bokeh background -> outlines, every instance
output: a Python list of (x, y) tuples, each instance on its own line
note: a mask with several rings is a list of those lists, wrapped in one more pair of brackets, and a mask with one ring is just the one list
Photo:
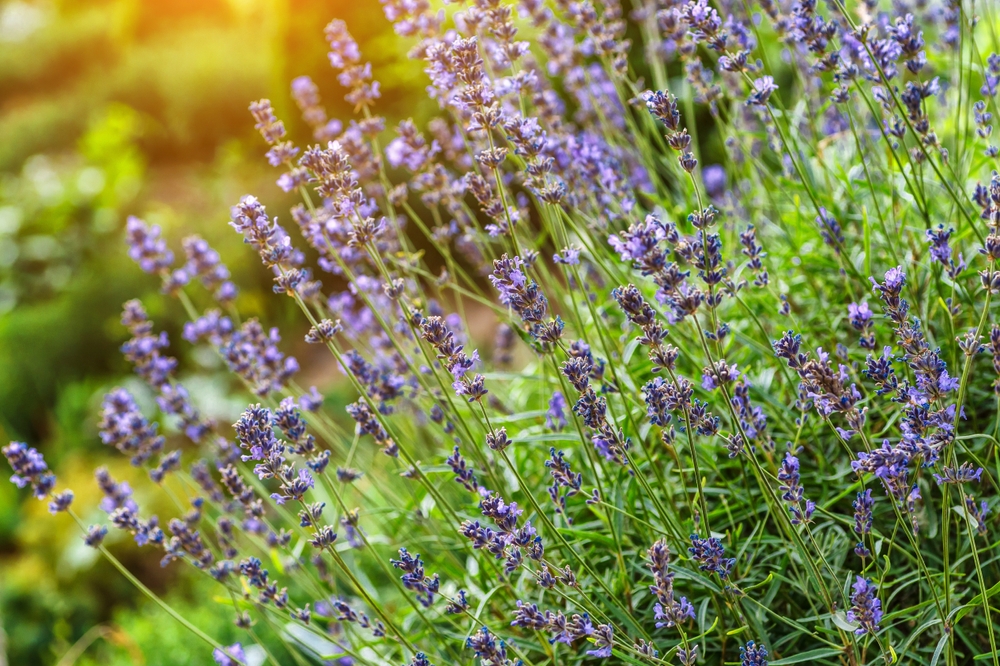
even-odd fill
[[(231, 423), (246, 404), (213, 358), (198, 358), (179, 338), (184, 316), (176, 302), (160, 295), (158, 281), (140, 272), (125, 255), (124, 222), (131, 213), (159, 225), (176, 253), (183, 236), (198, 232), (220, 251), (241, 288), (240, 309), (282, 327), (286, 350), (301, 359), (305, 382), (318, 384), (337, 398), (336, 371), (303, 349), (301, 323), (280, 299), (270, 297), (270, 279), (227, 224), (229, 207), (251, 192), (279, 213), (288, 207), (263, 156), (265, 148), (246, 109), (250, 101), (268, 96), (298, 143), (310, 139), (288, 94), (290, 79), (308, 73), (318, 84), (331, 117), (351, 117), (327, 60), (322, 28), (332, 17), (346, 19), (384, 86), (379, 108), (391, 126), (401, 118), (429, 115), (420, 65), (406, 60), (406, 44), (395, 38), (377, 0), (0, 0), (0, 440), (19, 439), (39, 448), (85, 512), (97, 504), (93, 468), (106, 464), (117, 478), (136, 478), (121, 455), (102, 446), (95, 430), (101, 396), (111, 387), (124, 384), (144, 400), (147, 414), (156, 414), (152, 397), (132, 378), (118, 348), (127, 336), (119, 321), (121, 302), (141, 297), (157, 325), (172, 336), (171, 353), (181, 359), (181, 378), (207, 414)], [(190, 650), (190, 636), (81, 542), (77, 527), (64, 516), (47, 516), (45, 505), (0, 482), (0, 666), (58, 664), (204, 664), (211, 659), (202, 649)], [(210, 602), (211, 587), (179, 575), (180, 567), (160, 569), (155, 553), (144, 554), (112, 533), (110, 547), (146, 583), (221, 641), (238, 640), (229, 609)], [(157, 504), (137, 490), (139, 502), (156, 513)], [(95, 523), (99, 514), (82, 516)]]

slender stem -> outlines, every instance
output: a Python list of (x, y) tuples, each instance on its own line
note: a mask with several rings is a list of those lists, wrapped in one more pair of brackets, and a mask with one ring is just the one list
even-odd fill
[[(102, 543), (98, 548), (101, 553), (129, 582), (160, 607), (169, 615), (201, 640), (213, 648), (223, 650), (224, 648), (220, 643), (208, 635), (198, 627), (185, 618), (144, 584), (121, 563)], [(87, 529), (82, 521), (72, 509), (68, 509), (67, 512), (77, 524), (83, 533), (87, 534)], [(239, 664), (244, 663), (234, 659)]]

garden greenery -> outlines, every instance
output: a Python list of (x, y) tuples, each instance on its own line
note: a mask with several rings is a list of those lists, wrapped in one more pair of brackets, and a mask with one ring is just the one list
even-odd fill
[[(994, 623), (1000, 564), (993, 519), (1000, 468), (1000, 327), (993, 312), (1000, 283), (1000, 180), (991, 133), (1000, 69), (996, 6), (991, 2), (706, 1), (478, 0), (444, 11), (422, 0), (382, 0), (385, 15), (425, 67), (428, 94), (440, 113), (423, 128), (408, 119), (389, 129), (379, 114), (379, 77), (341, 20), (326, 26), (329, 56), (356, 116), (329, 119), (311, 78), (296, 78), (290, 90), (315, 141), (297, 145), (267, 99), (249, 106), (282, 189), (301, 199), (281, 221), (253, 195), (235, 203), (230, 222), (311, 326), (305, 341), (326, 348), (358, 396), (342, 413), (296, 382), (300, 364), (284, 352), (279, 330), (240, 316), (238, 291), (219, 255), (200, 237), (184, 238), (180, 260), (154, 225), (128, 220), (128, 251), (188, 312), (185, 341), (213, 349), (243, 385), (251, 403), (233, 426), (207, 420), (177, 378), (177, 362), (138, 300), (123, 305), (124, 355), (158, 396), (159, 411), (191, 442), (165, 437), (126, 389), (108, 392), (100, 416), (100, 437), (144, 470), (177, 504), (177, 516), (161, 522), (137, 505), (130, 486), (97, 469), (107, 522), (171, 562), (215, 579), (246, 639), (222, 646), (148, 590), (141, 588), (202, 640), (218, 664), (562, 664), (610, 662), (636, 664), (1000, 664)], [(72, 492), (61, 489), (38, 451), (17, 441), (4, 448), (17, 485), (75, 517)], [(110, 527), (78, 521), (87, 541), (142, 587), (102, 543)], [(260, 627), (276, 632), (287, 654), (261, 648)]]

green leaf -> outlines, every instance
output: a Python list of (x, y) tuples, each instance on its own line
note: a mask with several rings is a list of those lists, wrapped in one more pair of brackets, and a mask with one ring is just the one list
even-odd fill
[[(872, 253), (871, 244), (871, 228), (868, 216), (867, 209), (864, 205), (862, 208), (862, 215), (864, 227), (864, 241), (865, 265), (866, 275), (873, 275), (871, 264)], [(852, 171), (858, 167), (854, 167)]]
[(548, 442), (559, 441), (575, 442), (579, 441), (579, 436), (568, 433), (543, 433), (541, 434), (521, 436), (512, 437), (511, 440), (516, 443)]
[(834, 624), (839, 628), (843, 630), (852, 632), (856, 630), (860, 625), (856, 623), (852, 623), (847, 620), (846, 615), (843, 611), (837, 611), (832, 617)]
[(568, 537), (578, 538), (584, 542), (599, 542), (609, 546), (614, 547), (615, 545), (614, 541), (611, 537), (592, 531), (569, 528), (557, 528), (560, 533)]
[[(955, 621), (956, 623), (973, 609), (982, 609), (982, 593), (974, 597), (966, 604), (955, 611)], [(1000, 592), (1000, 581), (988, 589), (986, 595), (988, 599)]]
[(974, 525), (978, 524), (978, 520), (968, 511), (967, 507), (963, 504), (959, 504), (951, 507), (954, 512), (965, 520), (970, 522)]
[(819, 648), (781, 659), (767, 662), (772, 666), (781, 666), (785, 664), (793, 664), (800, 663), (826, 657), (839, 656), (844, 653), (842, 649), (828, 648)]
[(939, 640), (931, 659), (930, 666), (936, 666), (949, 637), (948, 632), (944, 632)]
[(638, 338), (635, 338), (628, 343), (625, 348), (623, 355), (623, 363), (628, 364), (632, 356), (636, 350), (639, 346)]

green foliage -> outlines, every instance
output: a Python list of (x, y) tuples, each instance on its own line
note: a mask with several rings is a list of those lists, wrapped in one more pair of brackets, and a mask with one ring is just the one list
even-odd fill
[[(964, 352), (964, 332), (986, 341), (997, 305), (976, 272), (991, 280), (996, 263), (977, 256), (985, 235), (1000, 232), (967, 194), (993, 167), (965, 116), (987, 70), (978, 42), (996, 27), (962, 21), (957, 52), (944, 41), (928, 49), (933, 67), (954, 84), (909, 108), (908, 124), (928, 112), (935, 132), (889, 139), (882, 128), (907, 111), (890, 94), (874, 105), (870, 65), (846, 103), (831, 101), (837, 80), (776, 23), (752, 22), (760, 66), (717, 75), (718, 91), (685, 77), (705, 66), (722, 70), (717, 53), (693, 42), (688, 53), (656, 48), (662, 16), (629, 13), (628, 36), (650, 50), (582, 38), (572, 57), (593, 67), (568, 75), (523, 19), (537, 53), (524, 59), (565, 103), (498, 85), (506, 119), (537, 114), (558, 157), (545, 167), (511, 127), (470, 131), (465, 111), (424, 97), (420, 62), (403, 59), (412, 42), (393, 34), (367, 4), (343, 8), (384, 89), (374, 106), (326, 100), (329, 116), (361, 122), (373, 110), (385, 115), (390, 129), (329, 146), (300, 190), (279, 194), (250, 137), (247, 101), (267, 94), (299, 147), (313, 143), (285, 91), (289, 76), (320, 69), (319, 90), (339, 90), (318, 38), (294, 39), (325, 21), (328, 7), (287, 8), (276, 2), (145, 3), (122, 1), (51, 6), (47, 25), (0, 54), (0, 84), (16, 91), (0, 116), (0, 423), (2, 434), (36, 443), (75, 498), (82, 524), (107, 522), (91, 473), (101, 463), (133, 486), (143, 516), (182, 517), (199, 489), (185, 468), (156, 485), (95, 437), (101, 394), (122, 383), (183, 458), (218, 455), (207, 440), (232, 441), (231, 425), (248, 402), (272, 413), (314, 384), (325, 387), (325, 407), (305, 417), (317, 445), (333, 455), (325, 474), (305, 471), (306, 440), (281, 432), (291, 469), (254, 476), (253, 462), (238, 468), (264, 502), (306, 472), (307, 500), (326, 504), (324, 519), (341, 536), (325, 551), (295, 501), (265, 509), (268, 530), (287, 529), (288, 543), (278, 546), (241, 527), (237, 560), (259, 556), (277, 589), (288, 585), (289, 606), (274, 603), (276, 591), (235, 572), (217, 586), (187, 558), (162, 569), (162, 546), (139, 548), (119, 529), (104, 543), (171, 611), (138, 594), (107, 560), (82, 544), (75, 523), (5, 485), (0, 488), (0, 606), (11, 663), (202, 664), (214, 643), (247, 645), (251, 663), (309, 664), (350, 654), (362, 664), (400, 664), (425, 649), (439, 665), (473, 659), (465, 641), (486, 627), (531, 666), (589, 663), (598, 634), (561, 642), (551, 615), (539, 631), (510, 622), (527, 602), (614, 630), (609, 663), (674, 663), (680, 649), (698, 644), (703, 663), (734, 663), (742, 645), (766, 644), (774, 664), (967, 663), (990, 660), (1000, 565), (993, 518), (980, 520), (964, 486), (936, 485), (933, 474), (961, 460), (987, 469), (974, 492), (996, 511), (998, 400), (987, 356)], [(265, 355), (232, 365), (244, 382), (225, 373), (225, 347), (180, 342), (180, 325), (220, 305), (195, 281), (168, 294), (125, 259), (121, 228), (131, 212), (156, 225), (179, 257), (179, 238), (196, 231), (218, 248), (243, 293), (223, 309), (238, 326), (255, 316), (282, 329), (281, 351), (297, 357), (302, 370), (286, 385), (246, 392)], [(125, 374), (120, 302), (139, 297), (181, 364), (177, 373), (211, 436), (189, 443), (177, 418), (158, 409), (153, 387)], [(446, 117), (439, 159), (449, 199), (387, 158), (394, 120), (440, 112)], [(498, 496), (517, 504), (544, 540), (544, 555), (491, 537), (493, 551), (470, 544), (469, 520), (505, 530), (487, 507)], [(274, 210), (309, 259), (338, 263), (315, 290), (271, 286), (299, 266), (280, 257)], [(880, 305), (869, 284), (899, 264), (911, 312), (854, 324), (848, 306)], [(248, 246), (225, 225), (226, 210), (247, 191), (261, 192), (271, 213)], [(883, 441), (910, 446), (900, 485), (852, 468)], [(399, 579), (406, 548), (442, 581), (436, 601), (424, 609)], [(253, 509), (215, 499), (196, 520), (216, 563), (223, 558), (217, 519), (255, 517)], [(645, 112), (645, 79), (678, 93), (682, 124), (672, 128)], [(885, 613), (879, 628), (851, 619), (856, 575), (871, 577)], [(662, 263), (647, 269), (610, 241), (645, 224)], [(388, 636), (320, 614), (318, 602), (338, 598), (386, 626)], [(938, 224), (958, 229), (945, 241), (964, 252), (970, 267), (933, 260), (926, 239)], [(656, 625), (653, 608), (675, 587), (695, 604), (676, 626)], [(855, 534), (852, 502), (867, 486), (877, 498), (872, 532)], [(901, 390), (876, 387), (869, 367), (888, 344)], [(505, 281), (546, 294), (541, 319), (495, 285)], [(342, 317), (349, 325), (321, 346), (301, 342), (311, 323)], [(455, 483), (454, 445), (494, 496)], [(324, 235), (300, 237), (285, 211), (299, 202), (294, 218), (337, 222)], [(615, 3), (600, 3), (586, 30), (618, 30)], [(548, 490), (558, 466), (557, 448), (585, 481)], [(578, 340), (599, 360), (575, 391), (567, 363), (587, 357)], [(428, 315), (453, 313), (445, 324), (462, 341), (457, 349), (430, 332)], [(473, 44), (488, 80), (507, 68), (496, 50)], [(692, 534), (715, 538), (733, 567), (699, 553)], [(773, 343), (800, 333), (803, 357), (776, 358)], [(671, 546), (671, 569), (650, 567), (650, 548), (661, 540)], [(772, 72), (779, 87), (767, 103), (746, 98), (761, 91), (761, 72)], [(510, 347), (487, 351), (498, 321), (512, 327)], [(526, 259), (514, 278), (491, 260), (514, 254)], [(745, 237), (751, 222), (766, 261), (755, 266)], [(339, 375), (349, 349), (375, 364)], [(461, 589), (473, 604), (463, 615), (442, 611)], [(929, 38), (950, 26), (940, 13), (926, 12)], [(566, 402), (561, 426), (547, 410), (557, 390)], [(556, 204), (543, 187), (557, 181), (574, 189)], [(650, 396), (665, 383), (677, 399), (658, 407)], [(545, 575), (566, 570), (578, 581), (538, 585)], [(235, 611), (252, 613), (252, 634), (233, 626)], [(548, 260), (572, 247), (582, 250), (582, 263)], [(337, 477), (341, 465), (365, 471), (353, 484)], [(640, 637), (656, 640), (661, 656), (642, 655)], [(315, 604), (311, 624), (293, 617), (307, 603)], [(722, 185), (709, 188), (708, 165), (721, 169)], [(332, 175), (322, 169), (347, 162), (356, 173)], [(901, 72), (896, 83), (917, 85), (923, 74)], [(490, 392), (468, 401), (472, 377)], [(784, 498), (791, 477), (805, 498)], [(461, 364), (479, 347), (483, 363)], [(359, 199), (379, 207), (368, 220)]]
[[(106, 625), (110, 632), (85, 652), (77, 662), (82, 666), (200, 666), (206, 663), (204, 647), (192, 645), (192, 636), (183, 626), (165, 617), (161, 609), (154, 605), (145, 603), (136, 608), (120, 608)], [(230, 599), (215, 599), (218, 589), (208, 581), (202, 581), (193, 585), (188, 593), (167, 595), (167, 600), (172, 606), (199, 627), (228, 645), (239, 640), (241, 632), (233, 623)], [(265, 629), (263, 634), (270, 639), (264, 644), (277, 654), (283, 654), (280, 640), (273, 636)]]
[[(260, 146), (245, 143), (253, 131), (245, 107), (275, 84), (274, 96), (286, 96), (287, 76), (270, 73), (284, 61), (281, 52), (309, 43), (316, 63), (326, 58), (321, 48), (296, 37), (296, 30), (315, 35), (329, 17), (314, 7), (311, 19), (272, 20), (283, 11), (278, 4), (250, 2), (149, 3), (126, 0), (45, 3), (0, 2), (4, 33), (0, 34), (0, 438), (36, 441), (60, 470), (77, 470), (79, 491), (93, 486), (92, 469), (112, 458), (96, 436), (95, 419), (102, 392), (120, 381), (132, 382), (118, 349), (126, 337), (119, 323), (121, 302), (141, 294), (152, 312), (180, 342), (181, 308), (160, 301), (156, 281), (134, 276), (122, 239), (126, 216), (140, 211), (171, 229), (197, 231), (226, 252), (243, 246), (223, 225), (209, 224), (253, 183), (272, 183), (274, 177), (259, 164)], [(0, 635), (9, 664), (54, 664), (93, 627), (107, 627), (139, 609), (153, 618), (158, 612), (115, 571), (99, 561), (67, 567), (67, 554), (81, 550), (75, 525), (34, 530), (27, 520), (41, 517), (4, 476), (0, 489)], [(215, 418), (231, 423), (242, 406), (230, 397), (231, 379), (221, 374), (218, 358), (202, 356), (192, 361), (189, 386)], [(254, 289), (271, 290), (252, 265), (232, 267), (243, 287), (246, 310), (275, 315), (272, 299), (259, 297)], [(117, 647), (103, 656), (125, 663), (144, 650), (171, 664), (169, 652), (156, 653), (116, 629), (106, 639)], [(152, 574), (146, 581), (162, 590), (159, 563), (130, 556), (125, 560)], [(269, 31), (279, 23), (287, 27), (283, 37)], [(190, 663), (204, 663), (204, 653), (195, 653)], [(48, 587), (21, 584), (48, 580)], [(184, 649), (186, 637), (180, 637), (175, 648)]]

